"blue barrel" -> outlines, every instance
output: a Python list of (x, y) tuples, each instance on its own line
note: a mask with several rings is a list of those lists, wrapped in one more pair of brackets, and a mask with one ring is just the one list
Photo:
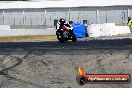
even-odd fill
[(86, 28), (84, 24), (77, 22), (72, 24), (73, 28), (73, 32), (74, 32), (77, 38), (82, 38), (87, 36), (85, 36), (86, 34)]

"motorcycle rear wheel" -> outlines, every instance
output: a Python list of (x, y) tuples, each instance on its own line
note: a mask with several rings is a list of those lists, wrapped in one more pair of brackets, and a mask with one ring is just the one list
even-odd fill
[(62, 38), (60, 38), (58, 39), (60, 43), (64, 43), (64, 39)]

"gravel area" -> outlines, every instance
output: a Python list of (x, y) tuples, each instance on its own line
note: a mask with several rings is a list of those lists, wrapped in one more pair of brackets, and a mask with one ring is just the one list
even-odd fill
[(9, 42), (0, 43), (0, 88), (132, 88), (132, 84), (87, 84), (83, 86), (78, 85), (76, 81), (76, 69), (75, 71), (76, 66), (82, 66), (86, 70), (88, 74), (128, 74), (132, 75), (132, 40), (130, 39), (123, 39), (121, 40), (95, 40), (83, 41), (79, 41), (76, 43), (70, 42), (62, 43), (62, 44), (57, 41), (37, 42), (13, 42), (7, 43)]

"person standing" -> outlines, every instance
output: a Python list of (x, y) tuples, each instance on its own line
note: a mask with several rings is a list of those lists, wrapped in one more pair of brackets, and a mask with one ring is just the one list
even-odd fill
[(129, 27), (132, 34), (132, 20), (129, 16), (128, 19), (127, 24)]

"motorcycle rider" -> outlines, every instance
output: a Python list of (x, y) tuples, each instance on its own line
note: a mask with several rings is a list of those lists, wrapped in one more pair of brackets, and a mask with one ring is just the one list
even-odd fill
[[(68, 22), (66, 22), (64, 18), (61, 18), (57, 24), (57, 32), (60, 33), (60, 34), (63, 38), (63, 30), (68, 31), (70, 33), (72, 33), (71, 27), (72, 28)], [(63, 27), (66, 26), (65, 28)], [(67, 27), (69, 28), (66, 28)]]

